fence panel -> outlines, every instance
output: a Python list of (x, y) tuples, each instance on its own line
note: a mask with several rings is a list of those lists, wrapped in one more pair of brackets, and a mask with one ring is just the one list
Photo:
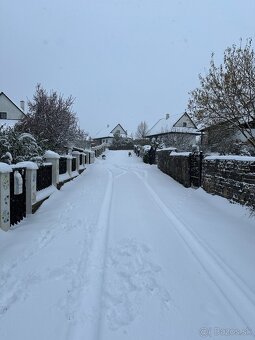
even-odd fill
[[(13, 225), (19, 222), (25, 217), (26, 217), (26, 187), (25, 183), (26, 175), (26, 169), (24, 168), (14, 168), (12, 173), (10, 173), (10, 224)], [(15, 174), (16, 170), (20, 174), (23, 182), (22, 185), (22, 193), (18, 194), (14, 194), (15, 180)]]
[(60, 157), (59, 162), (59, 172), (60, 176), (61, 174), (65, 174), (67, 171), (67, 159), (64, 157)]
[(72, 171), (76, 171), (76, 158), (72, 158)]
[(52, 185), (52, 165), (41, 165), (37, 171), (37, 191), (39, 191), (48, 187)]

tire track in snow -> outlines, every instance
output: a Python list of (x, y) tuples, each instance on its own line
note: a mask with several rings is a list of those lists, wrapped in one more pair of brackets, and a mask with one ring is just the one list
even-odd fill
[[(105, 261), (107, 248), (111, 207), (113, 190), (113, 175), (110, 169), (106, 169), (108, 173), (108, 181), (107, 186), (95, 228), (96, 229), (96, 233), (89, 256), (88, 261), (85, 261), (84, 256), (87, 249), (83, 249), (80, 259), (80, 263), (78, 269), (77, 274), (72, 286), (77, 292), (75, 299), (80, 301), (74, 305), (78, 310), (77, 312), (76, 310), (77, 318), (70, 326), (67, 333), (67, 339), (72, 340), (93, 339), (97, 339), (99, 335), (99, 331), (101, 316), (101, 298), (103, 289)], [(84, 248), (87, 246), (84, 243)]]
[(250, 329), (254, 328), (255, 312), (254, 294), (247, 286), (227, 265), (209, 246), (204, 243), (198, 235), (197, 235), (170, 210), (162, 201), (152, 188), (140, 174), (135, 171), (133, 171), (136, 175), (144, 184), (151, 196), (158, 206), (171, 222), (174, 228), (180, 237), (189, 249), (196, 261), (200, 264), (207, 275), (214, 284), (217, 287), (221, 294), (245, 325)]
[[(96, 340), (104, 339), (104, 333), (106, 325), (108, 329), (115, 330), (125, 327), (135, 320), (139, 313), (141, 300), (153, 295), (164, 310), (168, 310), (170, 303), (174, 304), (167, 289), (159, 282), (161, 267), (150, 259), (150, 249), (145, 244), (138, 242), (134, 239), (126, 239), (126, 237), (112, 247), (109, 247), (109, 242), (105, 242), (108, 246), (106, 249), (102, 285), (101, 296), (100, 315), (97, 330)], [(128, 173), (132, 172), (132, 168), (128, 167), (122, 167), (115, 165), (110, 167), (113, 173), (113, 193), (115, 184), (119, 178)], [(110, 216), (115, 213), (112, 203), (111, 205)], [(115, 169), (123, 170), (116, 174)], [(147, 177), (147, 171), (143, 173)]]

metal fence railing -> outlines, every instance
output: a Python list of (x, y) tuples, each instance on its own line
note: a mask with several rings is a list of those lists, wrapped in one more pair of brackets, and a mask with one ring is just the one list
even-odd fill
[(64, 174), (67, 172), (67, 159), (64, 157), (60, 157), (59, 162), (59, 175)]
[(52, 185), (52, 165), (41, 165), (37, 171), (37, 184), (36, 188), (38, 192), (39, 191), (48, 187)]
[(72, 158), (72, 171), (76, 171), (76, 158)]

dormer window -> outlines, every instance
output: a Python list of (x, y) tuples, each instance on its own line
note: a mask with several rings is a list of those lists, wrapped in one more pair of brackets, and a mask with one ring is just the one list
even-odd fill
[(187, 122), (183, 122), (183, 127), (187, 127)]
[(0, 112), (0, 119), (7, 119), (7, 112)]

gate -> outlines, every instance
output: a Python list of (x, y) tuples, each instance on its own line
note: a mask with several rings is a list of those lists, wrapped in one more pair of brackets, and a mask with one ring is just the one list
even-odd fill
[(202, 168), (202, 164), (203, 156), (202, 152), (195, 152), (197, 153), (192, 153), (190, 156), (190, 182), (191, 186), (195, 187), (199, 187), (201, 186)]
[[(13, 172), (11, 173), (10, 174), (10, 224), (13, 225), (19, 222), (25, 217), (26, 217), (26, 187), (25, 183), (26, 173), (26, 169), (24, 168), (13, 168)], [(20, 183), (20, 186), (18, 192), (16, 186)], [(20, 175), (17, 176), (16, 170)], [(23, 182), (21, 182), (21, 177), (22, 179)], [(19, 178), (18, 180), (17, 178), (18, 176)], [(16, 174), (16, 178), (15, 177)]]

